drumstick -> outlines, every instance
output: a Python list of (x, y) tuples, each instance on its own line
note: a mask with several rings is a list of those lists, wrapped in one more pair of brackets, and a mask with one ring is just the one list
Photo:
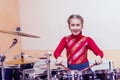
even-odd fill
[(59, 64), (55, 64), (61, 66), (62, 67), (66, 70), (69, 71), (70, 69), (61, 63)]
[(98, 64), (95, 63), (79, 71), (81, 72), (85, 71), (95, 66), (96, 65)]
[(59, 65), (61, 66), (67, 70), (67, 71), (71, 70), (69, 68), (62, 64)]

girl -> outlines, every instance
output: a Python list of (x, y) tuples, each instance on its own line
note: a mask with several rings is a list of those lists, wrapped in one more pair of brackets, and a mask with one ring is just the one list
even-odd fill
[[(54, 56), (56, 59), (56, 64), (58, 64), (62, 63), (62, 58), (61, 54), (64, 48), (66, 48), (67, 58), (67, 67), (72, 70), (81, 70), (87, 67), (89, 67), (89, 62), (87, 56), (88, 49), (89, 50), (93, 51), (93, 52), (96, 56), (96, 61), (95, 59), (96, 64), (100, 64), (102, 63), (103, 53), (100, 49), (96, 44), (92, 38), (87, 36), (84, 36), (82, 33), (83, 25), (84, 21), (82, 17), (79, 15), (75, 15), (77, 14), (73, 15), (72, 15), (69, 17), (67, 23), (68, 21), (68, 25), (70, 32), (71, 30), (71, 34), (68, 36), (64, 36), (61, 40), (59, 44), (55, 50), (54, 52)], [(85, 79), (84, 77), (84, 80), (88, 80), (90, 79)], [(92, 70), (90, 69), (89, 69), (90, 71)]]

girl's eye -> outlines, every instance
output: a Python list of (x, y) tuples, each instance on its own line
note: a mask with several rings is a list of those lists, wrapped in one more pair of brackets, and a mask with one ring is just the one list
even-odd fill
[(80, 26), (80, 24), (71, 24), (71, 26)]

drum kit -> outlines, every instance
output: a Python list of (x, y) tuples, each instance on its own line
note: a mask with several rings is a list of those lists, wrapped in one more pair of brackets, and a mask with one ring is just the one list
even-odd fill
[[(92, 76), (93, 72), (89, 71), (86, 71), (90, 68), (94, 67), (96, 64), (91, 65), (88, 67), (80, 71), (76, 70), (71, 70), (64, 65), (63, 64), (55, 65), (57, 66), (61, 66), (56, 69), (50, 69), (50, 59), (51, 53), (49, 52), (48, 51), (45, 55), (45, 57), (42, 57), (38, 59), (39, 58), (35, 58), (31, 56), (27, 55), (26, 54), (22, 52), (20, 54), (13, 56), (15, 57), (11, 60), (5, 61), (6, 56), (5, 56), (7, 52), (11, 48), (18, 42), (16, 41), (18, 40), (14, 39), (13, 43), (5, 53), (1, 54), (0, 55), (1, 67), (0, 72), (1, 72), (0, 76), (0, 80), (84, 80), (85, 75), (89, 75), (88, 76), (89, 79), (86, 80), (92, 80)], [(95, 70), (94, 75), (95, 73), (96, 79), (93, 80), (113, 80), (114, 80), (114, 79), (107, 75), (109, 75), (110, 74), (113, 78), (113, 72), (110, 72), (109, 71), (105, 72), (100, 70), (101, 71), (96, 71)], [(32, 35), (17, 31), (13, 32), (15, 31), (10, 31), (0, 30), (1, 33), (3, 33), (15, 35), (27, 37), (36, 38), (41, 38), (38, 36)], [(43, 69), (44, 68), (33, 68), (34, 63), (41, 61), (44, 60), (45, 60), (45, 64), (47, 67)], [(103, 78), (103, 74), (105, 74), (104, 76), (108, 76), (107, 77), (103, 79), (102, 76)], [(13, 66), (4, 66), (4, 64), (11, 65)], [(100, 77), (101, 75), (101, 79), (98, 79), (98, 77)], [(41, 64), (43, 63), (42, 61)], [(108, 72), (109, 72), (110, 73), (106, 73)], [(61, 67), (63, 68), (60, 68)]]

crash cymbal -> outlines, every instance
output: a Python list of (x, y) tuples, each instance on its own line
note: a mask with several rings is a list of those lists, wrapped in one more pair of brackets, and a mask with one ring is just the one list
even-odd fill
[(39, 38), (41, 37), (37, 36), (25, 33), (19, 32), (10, 31), (0, 30), (1, 33), (5, 33), (9, 34), (22, 36), (35, 38)]
[(39, 59), (34, 58), (30, 57), (22, 56), (24, 57), (19, 57), (19, 58), (7, 61), (3, 62), (6, 64), (22, 64), (33, 63), (39, 61)]

